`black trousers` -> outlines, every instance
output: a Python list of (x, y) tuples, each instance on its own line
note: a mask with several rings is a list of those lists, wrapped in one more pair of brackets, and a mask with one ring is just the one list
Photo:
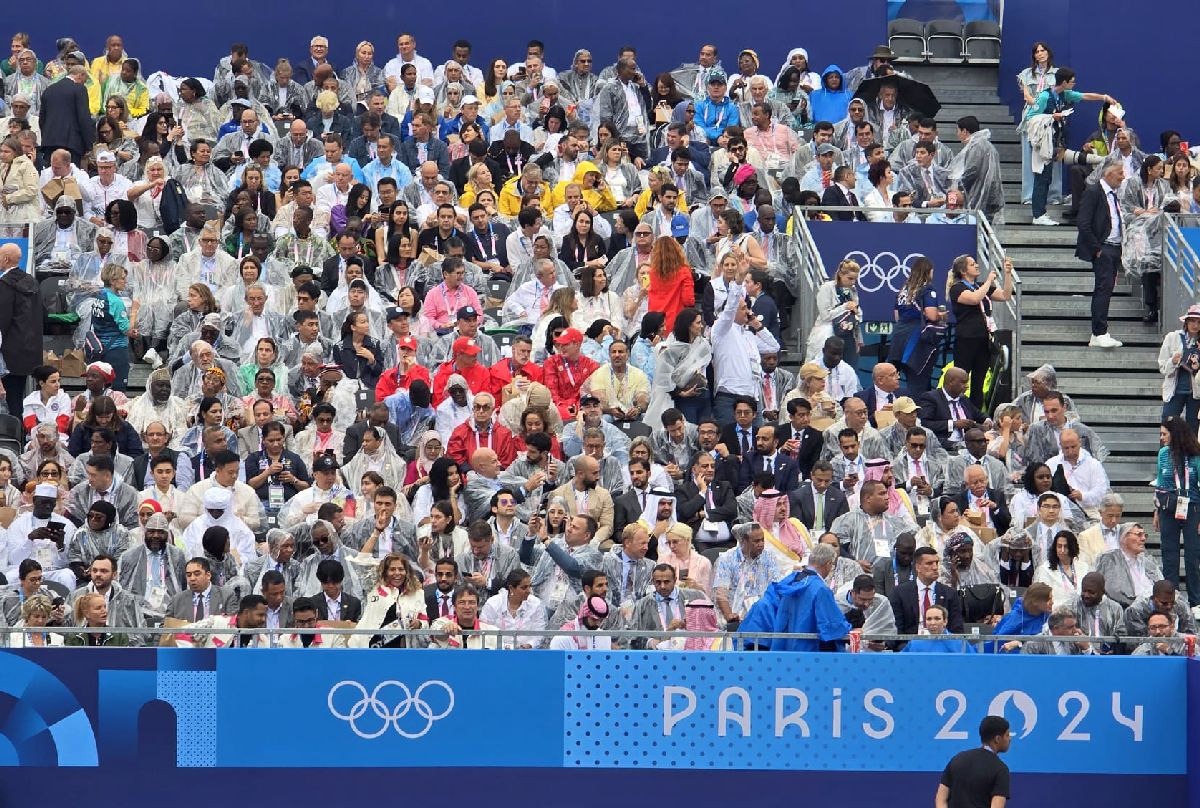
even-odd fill
[(984, 402), (984, 384), (990, 364), (991, 351), (989, 336), (979, 337), (958, 337), (955, 342), (954, 366), (970, 374), (970, 386), (968, 398), (976, 407), (982, 410)]
[(1108, 318), (1110, 301), (1121, 264), (1121, 249), (1119, 245), (1102, 244), (1100, 254), (1093, 258), (1092, 265), (1094, 276), (1094, 285), (1091, 304), (1091, 327), (1093, 337), (1108, 333)]

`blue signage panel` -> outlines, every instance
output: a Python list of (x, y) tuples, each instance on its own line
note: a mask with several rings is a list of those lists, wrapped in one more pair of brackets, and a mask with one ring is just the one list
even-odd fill
[(1186, 772), (1186, 726), (1178, 695), (1186, 686), (1184, 665), (1159, 665), (1160, 659), (850, 654), (631, 654), (573, 654), (566, 671), (566, 766), (592, 767), (771, 769), (874, 771), (940, 771), (953, 754), (978, 743), (977, 728), (985, 714), (1003, 714), (1012, 724), (1014, 742), (1005, 760), (1014, 771), (1126, 774)]
[(851, 259), (861, 267), (858, 287), (864, 321), (892, 322), (896, 296), (907, 280), (912, 262), (922, 255), (930, 258), (934, 266), (934, 288), (944, 295), (948, 272), (954, 259), (960, 255), (975, 255), (977, 250), (977, 227), (969, 224), (913, 224), (809, 221), (808, 224), (829, 278), (843, 260)]

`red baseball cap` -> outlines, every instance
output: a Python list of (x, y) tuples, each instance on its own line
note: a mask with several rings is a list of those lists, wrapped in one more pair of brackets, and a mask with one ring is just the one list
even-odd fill
[(418, 347), (418, 342), (413, 336), (409, 335), (398, 340), (398, 348), (404, 348), (416, 351)]
[(561, 345), (576, 343), (582, 343), (584, 338), (582, 333), (578, 329), (572, 328), (568, 328), (553, 340), (554, 344)]
[(481, 350), (477, 342), (474, 338), (464, 337), (460, 336), (454, 341), (452, 350), (455, 355), (462, 354), (473, 356), (478, 355)]

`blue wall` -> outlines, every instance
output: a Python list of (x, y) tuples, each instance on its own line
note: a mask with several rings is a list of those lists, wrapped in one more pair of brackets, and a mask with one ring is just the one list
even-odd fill
[(672, 653), (510, 653), (479, 651), (388, 651), (116, 649), (85, 652), (0, 651), (0, 805), (34, 805), (52, 793), (90, 792), (96, 806), (150, 804), (169, 787), (178, 806), (210, 805), (213, 782), (237, 791), (242, 805), (261, 801), (310, 805), (335, 782), (341, 805), (379, 797), (380, 769), (433, 768), (455, 796), (505, 806), (594, 789), (621, 795), (622, 806), (661, 805), (661, 794), (670, 792), (678, 804), (716, 805), (752, 792), (758, 802), (782, 801), (801, 792), (837, 792), (843, 808), (875, 805), (886, 789), (895, 808), (927, 807), (946, 759), (976, 745), (975, 730), (984, 714), (1006, 714), (1013, 726), (1014, 746), (1004, 758), (1013, 771), (1014, 798), (1022, 804), (1125, 805), (1153, 800), (1162, 805), (1183, 806), (1196, 753), (1189, 754), (1187, 711), (1198, 696), (1192, 674), (1200, 663), (1174, 659), (911, 655)]
[[(1014, 76), (1029, 64), (1032, 45), (1036, 40), (1048, 41), (1055, 54), (1055, 62), (1077, 71), (1079, 91), (1106, 93), (1121, 101), (1128, 113), (1128, 123), (1138, 132), (1145, 151), (1159, 151), (1159, 133), (1168, 128), (1178, 130), (1195, 145), (1200, 139), (1200, 112), (1190, 95), (1191, 74), (1185, 60), (1195, 52), (1195, 27), (1188, 24), (1190, 8), (1168, 0), (1142, 0), (1134, 4), (1121, 0), (1007, 0), (1005, 5), (1004, 34), (1000, 72), (1001, 97), (1019, 112), (1023, 102)], [(1071, 141), (1076, 146), (1095, 128), (1100, 105), (1086, 102), (1071, 123)], [(1154, 30), (1148, 41), (1138, 39), (1145, 30)]]
[[(450, 15), (426, 14), (416, 5), (358, 0), (337, 3), (336, 15), (323, 0), (298, 0), (288, 3), (187, 3), (170, 2), (156, 5), (157, 13), (114, 18), (111, 10), (97, 4), (71, 4), (69, 22), (63, 19), (63, 8), (49, 3), (26, 4), (17, 23), (32, 36), (34, 49), (41, 55), (52, 52), (55, 37), (74, 35), (91, 58), (101, 53), (108, 33), (122, 33), (128, 53), (142, 59), (146, 72), (162, 69), (177, 75), (198, 74), (211, 77), (218, 58), (228, 55), (228, 44), (240, 40), (248, 43), (252, 57), (268, 63), (281, 56), (295, 59), (307, 54), (308, 39), (317, 32), (330, 38), (332, 61), (341, 68), (351, 61), (355, 44), (364, 39), (375, 42), (378, 65), (395, 55), (395, 36), (406, 29), (417, 37), (418, 52), (436, 64), (449, 58), (451, 43), (460, 36), (474, 42), (473, 64), (483, 69), (492, 58), (524, 59), (526, 41), (535, 37), (548, 43), (547, 62), (558, 70), (569, 68), (574, 50), (583, 46), (593, 50), (596, 71), (614, 61), (617, 48), (628, 43), (640, 49), (643, 70), (649, 73), (672, 69), (683, 61), (694, 61), (701, 41), (715, 41), (727, 69), (735, 66), (739, 48), (756, 48), (764, 71), (773, 78), (788, 50), (799, 45), (809, 49), (811, 63), (822, 66), (834, 60), (845, 67), (864, 63), (873, 47), (886, 39), (886, 0), (842, 0), (834, 7), (821, 0), (803, 0), (759, 6), (767, 20), (747, 19), (743, 7), (716, 0), (696, 0), (687, 4), (645, 3), (633, 6), (582, 4), (576, 0), (545, 0), (521, 5), (521, 13), (501, 12), (494, 3), (472, 0), (455, 4)], [(165, 29), (175, 36), (160, 36)]]

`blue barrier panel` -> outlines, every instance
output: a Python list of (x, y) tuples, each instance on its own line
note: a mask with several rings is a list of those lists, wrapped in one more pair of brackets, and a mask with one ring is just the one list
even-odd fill
[(32, 253), (29, 247), (29, 242), (28, 238), (22, 237), (8, 238), (10, 237), (0, 237), (0, 246), (7, 244), (15, 244), (21, 249), (24, 260), (23, 264), (26, 271), (32, 273)]
[[(1015, 772), (1179, 776), (1185, 775), (1187, 670), (1183, 660), (799, 654), (289, 651), (144, 650), (0, 652), (0, 766), (97, 767), (117, 771), (173, 748), (175, 768), (234, 768), (451, 766), (616, 769), (694, 769), (892, 772), (939, 772), (951, 755), (974, 744), (978, 721), (987, 713), (1004, 713), (1014, 725), (1014, 746), (1005, 759)], [(468, 761), (447, 753), (464, 737), (490, 740), (473, 744)], [(296, 754), (300, 742), (320, 745), (321, 755)], [(246, 746), (267, 730), (279, 742)]]
[(1200, 255), (1200, 227), (1181, 227), (1180, 232), (1186, 242), (1199, 257)]
[(964, 224), (925, 224), (917, 225), (893, 223), (829, 222), (810, 221), (808, 225), (827, 272), (831, 278), (840, 262), (847, 259), (855, 260), (862, 268), (858, 284), (863, 318), (868, 322), (892, 322), (896, 295), (903, 287), (914, 260), (922, 254), (934, 263), (934, 288), (944, 295), (946, 279), (953, 259), (960, 255), (975, 255), (977, 247), (977, 227)]

